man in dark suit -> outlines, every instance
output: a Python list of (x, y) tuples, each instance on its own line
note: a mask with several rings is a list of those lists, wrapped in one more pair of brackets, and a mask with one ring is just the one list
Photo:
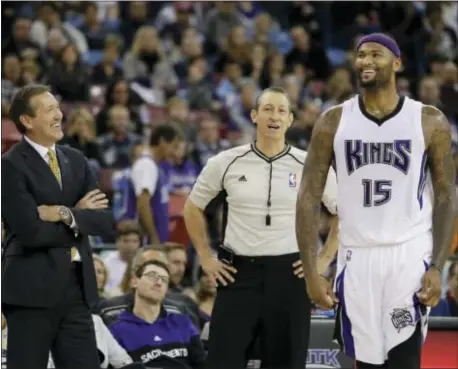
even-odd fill
[(35, 85), (22, 88), (15, 96), (11, 105), (10, 116), (24, 137), (2, 159), (1, 173), (2, 177), (2, 218), (5, 228), (5, 238), (2, 257), (2, 309), (6, 317), (8, 329), (7, 360), (9, 369), (46, 369), (50, 350), (57, 368), (91, 369), (100, 368), (90, 307), (96, 306), (98, 299), (93, 262), (88, 235), (109, 237), (114, 233), (114, 224), (106, 197), (98, 190), (96, 181), (87, 161), (81, 153), (71, 148), (55, 145), (62, 137), (62, 114), (58, 102), (46, 86)]

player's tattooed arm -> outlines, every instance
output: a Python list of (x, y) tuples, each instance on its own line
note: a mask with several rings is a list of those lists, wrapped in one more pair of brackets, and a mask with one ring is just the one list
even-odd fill
[(336, 106), (327, 111), (319, 118), (314, 127), (311, 141), (305, 163), (296, 205), (296, 234), (303, 267), (304, 275), (306, 280), (317, 275), (317, 246), (322, 198), (328, 174), (333, 158), (333, 144), (334, 138), (342, 113), (342, 106)]
[(446, 118), (441, 111), (431, 106), (424, 106), (422, 110), (422, 123), (426, 141), (428, 158), (428, 164), (431, 171), (433, 186), (434, 197), (433, 216), (433, 249), (432, 262), (441, 269), (447, 259), (451, 242), (453, 237), (455, 227), (457, 212), (456, 195), (455, 190), (456, 168), (451, 149), (451, 130), (450, 125)]

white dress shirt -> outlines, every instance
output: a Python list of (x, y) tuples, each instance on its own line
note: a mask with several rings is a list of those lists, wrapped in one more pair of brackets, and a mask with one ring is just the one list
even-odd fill
[[(55, 149), (55, 145), (52, 145), (52, 147), (48, 148), (36, 143), (31, 140), (26, 136), (24, 136), (24, 139), (34, 148), (47, 164), (49, 167), (49, 161), (50, 159), (48, 154), (48, 150), (56, 151)], [(70, 227), (75, 233), (75, 237), (78, 233), (78, 228), (75, 220), (72, 213), (71, 213), (72, 217), (72, 223)], [(75, 257), (74, 261), (81, 261), (81, 257), (79, 252), (77, 249), (77, 253)], [(61, 185), (60, 183), (61, 187), (62, 189), (62, 183)], [(59, 170), (60, 172), (60, 167)]]

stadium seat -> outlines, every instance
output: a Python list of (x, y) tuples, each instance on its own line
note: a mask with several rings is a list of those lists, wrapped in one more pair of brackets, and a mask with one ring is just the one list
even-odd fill
[(183, 215), (184, 205), (187, 199), (185, 196), (175, 195), (170, 195), (169, 202), (169, 214), (170, 218), (169, 227), (169, 242), (176, 242), (188, 246), (190, 243), (190, 239), (185, 226)]
[(20, 133), (17, 129), (15, 125), (12, 121), (8, 119), (2, 118), (1, 137), (2, 135), (2, 154), (6, 152), (19, 141), (20, 141), (22, 137)]

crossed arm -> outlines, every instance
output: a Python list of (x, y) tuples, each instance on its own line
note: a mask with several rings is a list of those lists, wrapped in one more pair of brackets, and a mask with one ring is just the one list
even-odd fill
[[(74, 232), (70, 230), (69, 225), (62, 223), (59, 211), (60, 206), (48, 206), (39, 211), (37, 203), (27, 188), (25, 177), (10, 160), (2, 158), (2, 217), (7, 227), (24, 247), (32, 248), (65, 247), (75, 242)], [(114, 232), (114, 222), (110, 209), (84, 209), (80, 207), (70, 208), (80, 234), (89, 235), (112, 236)], [(86, 161), (85, 166), (85, 193), (98, 188), (95, 178)], [(39, 213), (47, 213), (42, 220)]]

